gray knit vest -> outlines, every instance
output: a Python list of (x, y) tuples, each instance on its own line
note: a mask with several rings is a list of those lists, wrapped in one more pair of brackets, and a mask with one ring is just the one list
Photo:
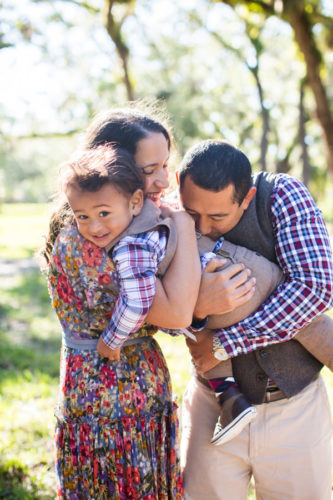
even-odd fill
[[(323, 365), (315, 358), (298, 342), (291, 340), (263, 348), (245, 355), (241, 355), (232, 359), (232, 363), (234, 376), (239, 385), (241, 390), (252, 404), (261, 404), (264, 399), (268, 378), (272, 379), (285, 394), (289, 398), (298, 393), (315, 378)], [(275, 251), (271, 211), (271, 196), (276, 180), (276, 175), (262, 172), (254, 176), (254, 181), (257, 191), (248, 208), (244, 213), (240, 221), (234, 229), (224, 235), (226, 239), (235, 244), (244, 246), (259, 253), (273, 262), (277, 262)]]

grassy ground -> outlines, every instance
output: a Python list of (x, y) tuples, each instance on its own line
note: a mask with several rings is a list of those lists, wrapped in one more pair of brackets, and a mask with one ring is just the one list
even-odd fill
[[(54, 421), (53, 410), (56, 400), (58, 378), (60, 339), (60, 330), (54, 313), (51, 309), (45, 280), (36, 267), (29, 267), (23, 259), (31, 256), (41, 243), (41, 233), (46, 230), (47, 212), (46, 206), (24, 205), (4, 206), (0, 219), (0, 275), (1, 279), (0, 298), (0, 497), (9, 500), (22, 500), (29, 499), (49, 500), (55, 498), (55, 482), (53, 456), (53, 433)], [(159, 341), (166, 356), (171, 371), (174, 389), (179, 401), (189, 378), (189, 357), (182, 338), (174, 339), (159, 333)], [(328, 386), (331, 402), (333, 407), (333, 374), (325, 369), (323, 373)], [(12, 268), (7, 259), (17, 258), (16, 263)], [(253, 498), (252, 492), (249, 498)]]

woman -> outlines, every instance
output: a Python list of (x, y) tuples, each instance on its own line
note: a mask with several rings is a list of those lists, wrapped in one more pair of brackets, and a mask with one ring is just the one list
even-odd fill
[[(93, 292), (81, 288), (79, 269), (87, 269), (86, 275), (94, 271), (91, 265), (94, 255), (86, 255), (70, 242), (62, 246), (63, 253), (52, 252), (62, 235), (62, 226), (71, 221), (71, 214), (66, 205), (52, 217), (49, 237), (44, 254), (48, 261), (48, 270), (51, 295), (60, 320), (66, 316), (71, 334), (77, 346), (71, 347), (63, 341), (60, 380), (60, 398), (56, 413), (57, 474), (59, 483), (58, 498), (124, 499), (128, 498), (161, 499), (182, 499), (182, 486), (178, 456), (178, 423), (175, 405), (172, 400), (169, 372), (158, 344), (151, 337), (157, 328), (145, 325), (135, 334), (134, 341), (122, 349), (121, 360), (115, 363), (99, 356), (96, 350), (89, 348), (89, 338), (96, 339), (105, 328), (114, 303), (114, 294), (111, 287), (108, 291), (111, 300), (106, 299), (105, 287)], [(105, 143), (116, 143), (133, 154), (146, 179), (145, 194), (159, 207), (163, 190), (168, 187), (168, 162), (171, 145), (171, 135), (159, 121), (138, 111), (128, 109), (113, 111), (98, 117), (88, 130), (83, 143), (84, 148), (92, 148)], [(157, 293), (147, 317), (148, 323), (169, 328), (184, 326), (184, 318), (190, 318), (195, 304), (200, 278), (195, 279), (193, 271), (199, 266), (193, 222), (185, 213), (174, 218), (179, 238), (176, 254), (162, 281), (157, 280)], [(104, 276), (113, 273), (112, 259), (105, 259), (105, 268), (97, 270)], [(179, 295), (185, 299), (180, 304)], [(102, 263), (97, 260), (96, 267)]]

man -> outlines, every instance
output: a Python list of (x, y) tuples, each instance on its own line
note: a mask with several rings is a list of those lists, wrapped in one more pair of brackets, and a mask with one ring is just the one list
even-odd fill
[[(192, 377), (184, 397), (183, 416), (182, 454), (184, 469), (185, 499), (246, 500), (250, 478), (254, 476), (257, 499), (306, 499), (327, 500), (331, 498), (331, 416), (326, 392), (319, 374), (322, 365), (293, 338), (295, 333), (332, 305), (333, 264), (328, 235), (322, 216), (305, 187), (297, 180), (285, 175), (260, 174), (252, 176), (250, 163), (241, 151), (221, 141), (205, 141), (191, 149), (184, 158), (179, 174), (180, 192), (183, 207), (195, 218), (198, 231), (216, 240), (223, 234), (227, 240), (260, 253), (280, 266), (286, 279), (255, 313), (236, 325), (215, 332), (203, 331), (197, 335), (198, 342), (188, 342), (197, 371), (203, 372), (213, 367), (218, 359), (232, 358), (234, 376), (242, 392), (257, 409), (257, 416), (238, 436), (221, 446), (210, 445), (210, 438), (219, 410), (214, 394), (197, 375)], [(215, 296), (223, 271), (214, 275), (204, 273), (195, 312), (195, 326), (204, 325), (207, 316), (216, 312)]]

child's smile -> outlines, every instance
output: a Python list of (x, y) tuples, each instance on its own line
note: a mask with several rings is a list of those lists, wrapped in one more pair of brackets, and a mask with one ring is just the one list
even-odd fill
[(112, 184), (108, 183), (95, 192), (84, 191), (74, 186), (68, 186), (66, 190), (67, 198), (73, 212), (80, 232), (84, 237), (100, 247), (105, 247), (108, 245), (124, 231), (131, 222), (133, 217), (141, 211), (143, 200), (142, 190), (138, 190), (131, 196), (125, 195)]

